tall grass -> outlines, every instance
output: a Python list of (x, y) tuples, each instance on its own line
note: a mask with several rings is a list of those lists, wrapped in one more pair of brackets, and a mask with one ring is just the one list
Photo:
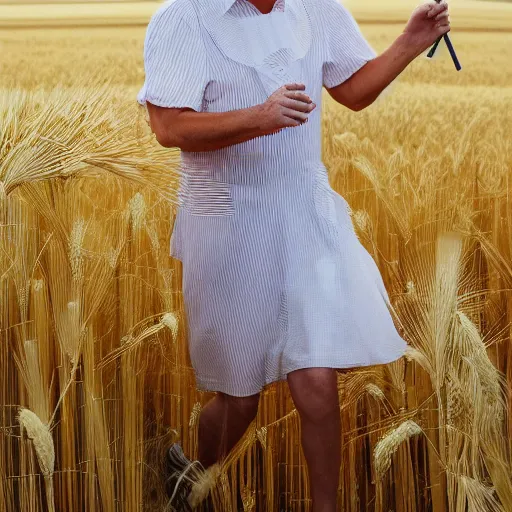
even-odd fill
[[(0, 95), (0, 510), (29, 512), (81, 510), (116, 511), (166, 510), (160, 469), (163, 449), (178, 438), (189, 455), (196, 456), (198, 415), (211, 394), (196, 391), (186, 345), (186, 320), (180, 286), (182, 265), (168, 256), (177, 181), (177, 152), (159, 148), (135, 106), (117, 93), (115, 83), (86, 83), (71, 88), (10, 90)], [(376, 260), (391, 297), (397, 327), (410, 344), (407, 361), (340, 374), (343, 460), (339, 492), (343, 511), (451, 512), (512, 510), (512, 483), (510, 479), (510, 407), (511, 371), (510, 330), (512, 269), (511, 248), (510, 170), (512, 165), (511, 119), (512, 91), (506, 88), (417, 84), (409, 76), (368, 110), (350, 114), (326, 98), (324, 118), (324, 156), (332, 184), (350, 203), (356, 233)], [(196, 492), (211, 491), (218, 511), (308, 511), (311, 505), (306, 466), (300, 446), (300, 424), (286, 385), (280, 382), (265, 389), (256, 421), (226, 461)]]

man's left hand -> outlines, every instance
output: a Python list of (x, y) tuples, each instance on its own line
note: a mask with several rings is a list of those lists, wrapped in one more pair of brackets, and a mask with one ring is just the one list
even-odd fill
[(417, 7), (413, 12), (403, 32), (407, 37), (409, 42), (415, 49), (418, 56), (428, 48), (441, 36), (449, 32), (450, 30), (448, 7), (446, 0), (443, 0), (439, 3), (434, 1), (430, 1)]

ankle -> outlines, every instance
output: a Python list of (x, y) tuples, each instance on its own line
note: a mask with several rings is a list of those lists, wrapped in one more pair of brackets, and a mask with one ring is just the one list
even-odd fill
[(197, 460), (199, 461), (205, 470), (211, 467), (218, 462), (219, 462), (219, 457), (215, 454), (208, 452), (204, 452), (206, 453), (200, 453)]

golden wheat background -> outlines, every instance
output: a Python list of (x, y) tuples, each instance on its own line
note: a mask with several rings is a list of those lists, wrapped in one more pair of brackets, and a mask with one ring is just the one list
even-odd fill
[[(58, 18), (46, 7), (0, 6), (0, 303), (0, 512), (86, 511), (125, 512), (165, 510), (159, 467), (162, 449), (178, 438), (190, 456), (196, 453), (198, 415), (209, 394), (196, 392), (187, 352), (180, 263), (169, 257), (179, 153), (158, 147), (134, 98), (144, 79), (142, 51), (145, 28), (152, 5), (101, 7), (107, 9), (80, 17), (74, 7), (63, 7)], [(339, 498), (345, 512), (455, 512), (512, 511), (510, 392), (512, 381), (510, 326), (512, 314), (512, 183), (512, 4), (453, 0), (451, 37), (464, 68), (457, 74), (443, 44), (433, 61), (420, 57), (368, 109), (354, 114), (325, 96), (323, 153), (333, 187), (349, 201), (357, 234), (378, 263), (397, 313), (397, 324), (412, 347), (407, 361), (339, 375), (343, 426), (343, 464)], [(256, 422), (223, 467), (213, 494), (217, 512), (309, 511), (307, 471), (300, 447), (300, 427), (285, 382), (266, 388)], [(416, 3), (396, 0), (389, 5), (368, 1), (345, 2), (360, 21), (362, 30), (375, 49), (382, 52), (398, 34)]]

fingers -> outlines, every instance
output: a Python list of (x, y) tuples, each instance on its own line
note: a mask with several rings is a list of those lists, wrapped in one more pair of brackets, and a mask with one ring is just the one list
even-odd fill
[(439, 4), (435, 4), (433, 3), (429, 4), (430, 8), (427, 12), (427, 17), (430, 18), (434, 18), (439, 14), (442, 12), (446, 11), (448, 9), (448, 5), (446, 1), (442, 0)]
[(281, 105), (287, 108), (295, 111), (302, 112), (307, 114), (311, 112), (316, 108), (316, 104), (312, 103), (306, 103), (285, 98), (281, 103)]
[(449, 14), (447, 10), (444, 10), (436, 16), (434, 18), (435, 21), (445, 21), (449, 20)]
[(305, 90), (305, 88), (306, 88), (304, 84), (294, 83), (290, 84), (287, 84), (284, 86), (286, 90), (290, 91), (299, 90)]
[(308, 117), (308, 113), (302, 112), (285, 107), (286, 108), (283, 108), (282, 114), (286, 117), (291, 119), (297, 121), (297, 124), (293, 124), (293, 126), (296, 126), (302, 123), (307, 121)]
[(444, 34), (450, 31), (450, 25), (448, 11), (445, 10), (438, 15), (434, 18), (436, 21), (436, 28), (439, 30), (440, 34)]
[(283, 91), (281, 97), (278, 101), (282, 108), (281, 113), (284, 127), (292, 127), (299, 126), (307, 122), (309, 114), (316, 108), (316, 104), (311, 99), (308, 95), (302, 92), (306, 88), (304, 84), (296, 83), (287, 84), (282, 87)]
[(285, 91), (284, 94), (287, 98), (292, 98), (290, 99), (296, 100), (307, 103), (312, 103), (312, 101), (310, 97), (306, 94), (298, 91)]
[(298, 101), (293, 99), (287, 98), (283, 98), (281, 101), (281, 105), (287, 108), (298, 111), (308, 113), (312, 111), (316, 106), (316, 104), (312, 102), (307, 103), (303, 101)]
[(429, 3), (429, 9), (427, 12), (427, 17), (435, 22), (435, 27), (439, 35), (443, 35), (450, 31), (450, 25), (448, 8), (448, 4), (446, 0), (442, 0), (439, 4)]
[(285, 116), (284, 115), (282, 124), (283, 128), (287, 128), (300, 126), (304, 123), (295, 119)]
[[(301, 126), (303, 124), (308, 121), (299, 120), (287, 115), (283, 112), (280, 118), (280, 130), (284, 128)], [(294, 111), (289, 111), (292, 112)]]
[(448, 33), (451, 29), (450, 25), (442, 25), (438, 27), (438, 36), (444, 35), (444, 34)]

